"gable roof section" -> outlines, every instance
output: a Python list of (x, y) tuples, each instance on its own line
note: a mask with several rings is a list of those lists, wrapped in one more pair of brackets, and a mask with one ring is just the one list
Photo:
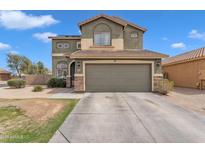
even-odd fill
[(205, 47), (197, 49), (187, 52), (183, 53), (173, 57), (167, 58), (162, 62), (162, 65), (171, 65), (175, 64), (180, 63), (191, 61), (205, 58)]
[(133, 23), (128, 21), (116, 16), (111, 16), (114, 18), (116, 19), (114, 20), (118, 20), (123, 22), (127, 24), (125, 25), (129, 25), (135, 28), (142, 30), (144, 32), (148, 31), (147, 30), (147, 29), (137, 25)]
[(119, 17), (114, 16), (110, 16), (102, 14), (101, 15), (95, 16), (84, 21), (79, 23), (79, 27), (83, 26), (84, 25), (100, 18), (104, 18), (112, 21), (123, 26), (124, 27), (128, 25), (129, 25), (135, 28), (142, 30), (144, 32), (148, 30), (135, 24), (125, 20)]
[(68, 57), (75, 59), (126, 59), (141, 59), (148, 58), (146, 59), (163, 58), (167, 57), (169, 56), (161, 53), (160, 53), (148, 50), (138, 49), (134, 50), (120, 50), (116, 51), (98, 50), (80, 50), (73, 53), (69, 55), (66, 56), (70, 56)]

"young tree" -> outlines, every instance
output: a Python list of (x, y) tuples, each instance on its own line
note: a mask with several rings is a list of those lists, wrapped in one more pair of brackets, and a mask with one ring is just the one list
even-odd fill
[(21, 78), (22, 74), (22, 73), (27, 74), (46, 74), (50, 71), (44, 66), (43, 62), (40, 61), (35, 64), (36, 63), (32, 63), (32, 61), (28, 58), (24, 56), (22, 56), (15, 54), (9, 53), (7, 56), (7, 64), (9, 68)]
[(23, 73), (26, 74), (32, 74), (33, 70), (32, 72), (32, 63), (30, 59), (24, 56), (22, 56), (22, 64), (21, 68)]
[(22, 57), (16, 54), (10, 53), (7, 55), (7, 64), (10, 69), (15, 73), (17, 73), (17, 75), (21, 78), (22, 69), (21, 71), (22, 68), (22, 66), (23, 60), (22, 62)]
[(32, 63), (30, 70), (30, 74), (37, 74), (37, 67), (35, 63)]
[(48, 72), (48, 70), (41, 61), (40, 61), (36, 63), (37, 69), (37, 74), (47, 74)]

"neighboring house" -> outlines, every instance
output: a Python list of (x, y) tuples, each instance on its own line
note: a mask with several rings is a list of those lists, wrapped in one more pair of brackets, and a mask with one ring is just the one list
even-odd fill
[(10, 79), (11, 77), (11, 73), (5, 70), (0, 68), (0, 81), (6, 81)]
[(166, 75), (167, 74), (169, 80), (173, 80), (175, 85), (176, 86), (183, 87), (196, 88), (200, 86), (200, 80), (203, 79), (205, 80), (205, 48), (201, 48), (194, 50), (178, 55), (174, 57), (166, 58), (162, 63), (163, 71)]
[(146, 29), (135, 24), (124, 20), (118, 17), (105, 15), (98, 15), (78, 24), (81, 32), (81, 36), (62, 36), (48, 37), (52, 39), (52, 57), (53, 75), (57, 77), (67, 77), (67, 86), (70, 87), (74, 86), (74, 90), (77, 92), (90, 91), (101, 91), (99, 92), (107, 91), (118, 92), (123, 91), (153, 91), (157, 84), (153, 82), (162, 77), (161, 72), (161, 59), (167, 57), (167, 55), (152, 51), (143, 49), (143, 36), (146, 31)]

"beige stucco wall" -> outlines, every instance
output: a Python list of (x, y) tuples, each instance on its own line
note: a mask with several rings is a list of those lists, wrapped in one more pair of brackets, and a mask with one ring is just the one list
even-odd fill
[[(124, 30), (124, 48), (127, 49), (142, 49), (143, 47), (143, 31), (140, 30), (130, 26), (126, 26)], [(132, 38), (131, 35), (133, 33), (137, 33), (138, 37), (137, 35), (137, 38)]]
[[(145, 60), (148, 61), (153, 61), (154, 63), (154, 73), (156, 74), (160, 74), (162, 73), (161, 64), (161, 59), (144, 59)], [(80, 60), (76, 59), (75, 62), (76, 62), (75, 73), (78, 74), (83, 74), (83, 61), (89, 61), (85, 59), (84, 60)], [(134, 60), (119, 60), (121, 61), (128, 62), (126, 63), (131, 62)], [(143, 59), (135, 59), (138, 61), (143, 61), (143, 60)], [(91, 61), (97, 61), (95, 60), (88, 60)], [(116, 59), (112, 59), (115, 61), (116, 61)], [(108, 63), (110, 60), (107, 60)], [(104, 61), (106, 62), (105, 59)], [(159, 65), (156, 64), (158, 63)], [(119, 61), (118, 59), (117, 61)]]
[(196, 88), (197, 88), (197, 84), (199, 83), (200, 70), (205, 70), (205, 60), (203, 59), (204, 60), (200, 60), (188, 62), (183, 63), (169, 66), (162, 66), (162, 68), (163, 72), (167, 72), (168, 74), (168, 79), (174, 81), (175, 86), (183, 87)]
[[(80, 42), (80, 38), (79, 40), (77, 39), (53, 39), (52, 42), (52, 75), (55, 76), (56, 76), (57, 72), (56, 67), (58, 63), (63, 61), (67, 62), (68, 66), (69, 66), (69, 63), (73, 61), (72, 60), (68, 58), (65, 57), (65, 54), (70, 54), (80, 49), (77, 49), (77, 42)], [(57, 43), (69, 43), (70, 45), (70, 47), (68, 48), (57, 48)], [(68, 68), (68, 74), (69, 72), (69, 67)]]
[[(103, 18), (99, 18), (101, 19), (98, 19), (82, 26), (81, 28), (82, 36), (80, 37), (85, 38), (93, 38), (93, 33), (95, 28), (98, 28), (96, 27), (101, 25), (99, 24), (104, 24), (108, 26), (111, 31), (112, 38), (123, 38), (123, 26), (120, 25), (109, 20)], [(101, 31), (107, 31), (107, 27), (106, 27), (102, 25), (99, 29), (101, 29)]]
[(122, 38), (114, 39), (112, 39), (112, 46), (110, 47), (97, 47), (93, 45), (93, 39), (91, 38), (83, 38), (85, 39), (81, 39), (81, 49), (84, 50), (113, 50), (111, 51), (116, 50), (122, 50), (124, 47), (124, 42)]
[[(88, 60), (84, 59), (84, 60), (76, 60), (75, 75), (75, 77), (77, 77), (77, 80), (75, 82), (75, 86), (77, 86), (75, 90), (76, 91), (83, 91), (82, 88), (82, 87), (86, 88), (80, 84), (84, 83), (83, 84), (85, 83), (85, 81), (82, 81), (84, 76), (85, 70), (84, 71), (85, 67), (85, 61), (88, 63), (104, 63), (102, 64), (111, 63), (132, 63), (130, 64), (135, 63), (145, 63), (146, 60), (146, 63), (153, 63), (152, 71), (153, 79), (154, 80), (155, 76), (154, 76), (155, 74), (160, 75), (161, 75), (161, 65), (157, 65), (157, 63), (161, 64), (161, 60), (159, 59), (147, 59), (141, 60), (143, 59), (129, 60), (116, 60), (118, 61), (114, 60)], [(153, 80), (152, 82), (153, 85), (152, 86), (154, 91), (154, 82)], [(81, 77), (80, 80), (78, 77)], [(81, 83), (78, 83), (79, 82)], [(82, 90), (79, 90), (80, 89)]]
[[(52, 42), (52, 53), (55, 53), (53, 54), (58, 53), (71, 53), (77, 50), (78, 50), (77, 47), (77, 42), (80, 42), (80, 38), (79, 40), (69, 40), (63, 39), (65, 40), (61, 39), (57, 40), (59, 39), (53, 39)], [(70, 45), (70, 47), (68, 48), (57, 48), (57, 43), (69, 43)]]
[(72, 61), (67, 58), (63, 56), (52, 56), (52, 75), (55, 76), (56, 76), (57, 72), (56, 68), (58, 63), (61, 62), (67, 62), (68, 66), (70, 61), (71, 62)]
[[(83, 50), (89, 49), (94, 50), (98, 50), (98, 49), (102, 50), (102, 48), (95, 48), (93, 46), (93, 38), (95, 29), (97, 29), (99, 31), (109, 31), (110, 29), (112, 39), (111, 44), (112, 48), (103, 48), (105, 50), (112, 50), (131, 49), (142, 49), (143, 47), (143, 31), (142, 31), (131, 26), (127, 26), (124, 28), (123, 26), (109, 20), (107, 19), (101, 18), (99, 19), (94, 21), (87, 24), (83, 25), (81, 30), (82, 34), (81, 44)], [(139, 37), (135, 38), (131, 38), (131, 34), (133, 33), (137, 33)]]
[[(123, 26), (122, 26), (111, 21), (103, 18), (101, 18), (99, 19), (89, 23), (82, 26), (81, 30), (82, 34), (81, 45), (82, 50), (120, 50), (124, 49), (123, 32)], [(96, 47), (94, 44), (93, 37), (94, 39), (94, 33), (97, 32), (110, 32), (111, 36), (111, 46), (102, 48), (103, 47)]]

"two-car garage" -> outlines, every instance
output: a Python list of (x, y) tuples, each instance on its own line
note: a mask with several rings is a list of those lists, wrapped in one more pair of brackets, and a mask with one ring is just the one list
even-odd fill
[(86, 64), (85, 67), (85, 91), (96, 92), (147, 92), (152, 90), (152, 69), (151, 64)]
[[(144, 49), (122, 50), (101, 50), (80, 50), (73, 53), (68, 57), (75, 60), (77, 65), (76, 66), (75, 78), (74, 85), (74, 90), (77, 92), (147, 92), (154, 91), (157, 84), (156, 82), (161, 76), (161, 59), (167, 57), (167, 55), (152, 51)], [(157, 76), (160, 75), (160, 77)]]

